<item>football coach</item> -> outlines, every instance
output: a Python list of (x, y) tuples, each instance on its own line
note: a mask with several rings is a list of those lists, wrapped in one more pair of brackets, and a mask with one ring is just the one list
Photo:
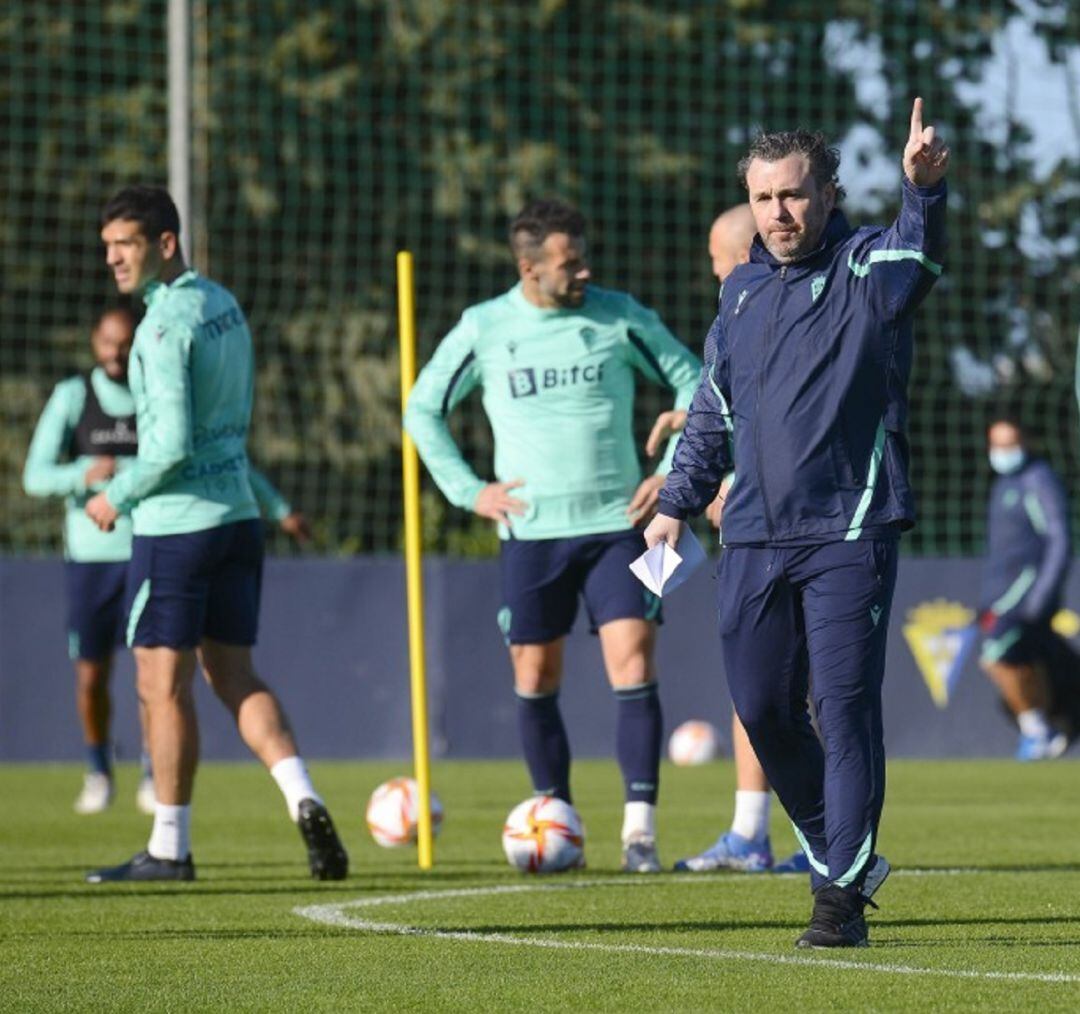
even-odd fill
[[(748, 264), (738, 266), (727, 279), (706, 346), (711, 349), (659, 502), (659, 513), (644, 532), (647, 545), (676, 544), (684, 519), (706, 509), (730, 469), (736, 476), (724, 510), (723, 550), (717, 567), (718, 613), (724, 664), (736, 710), (810, 862), (814, 912), (799, 947), (854, 947), (869, 943), (863, 910), (890, 866), (874, 849), (886, 785), (881, 700), (887, 627), (896, 574), (899, 535), (914, 524), (914, 505), (908, 477), (907, 390), (913, 354), (912, 315), (943, 270), (948, 150), (933, 128), (922, 126), (922, 99), (915, 98), (904, 152), (901, 210), (892, 226), (852, 228), (837, 206), (844, 195), (837, 178), (839, 154), (821, 134), (799, 130), (759, 135), (738, 167), (758, 230)], [(822, 740), (811, 727), (807, 694), (812, 698)]]

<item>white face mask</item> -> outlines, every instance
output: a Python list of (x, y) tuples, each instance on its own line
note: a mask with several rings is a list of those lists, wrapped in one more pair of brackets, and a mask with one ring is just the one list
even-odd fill
[(993, 447), (989, 449), (988, 455), (990, 464), (994, 471), (1001, 475), (1011, 474), (1017, 470), (1024, 464), (1026, 457), (1025, 450), (1021, 446), (1005, 447)]

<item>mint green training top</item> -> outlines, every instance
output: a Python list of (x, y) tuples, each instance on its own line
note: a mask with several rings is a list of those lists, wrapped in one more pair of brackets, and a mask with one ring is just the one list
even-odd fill
[[(494, 471), (498, 481), (525, 480), (512, 494), (528, 504), (525, 515), (512, 518), (512, 532), (500, 525), (500, 537), (524, 539), (560, 538), (631, 529), (626, 510), (642, 477), (632, 429), (635, 373), (674, 392), (676, 408), (687, 408), (699, 381), (700, 361), (673, 336), (654, 311), (645, 308), (627, 294), (589, 285), (581, 308), (544, 310), (527, 301), (519, 284), (501, 296), (467, 309), (420, 373), (409, 399), (404, 424), (441, 491), (456, 506), (470, 510), (486, 482), (468, 466), (450, 433), (445, 417), (473, 389), (480, 385), (495, 441)], [(666, 475), (675, 441), (674, 437), (656, 473)]]
[[(90, 455), (68, 460), (68, 451), (73, 433), (83, 412), (87, 392), (81, 375), (57, 383), (37, 423), (22, 474), (25, 493), (37, 497), (63, 496), (65, 500), (64, 538), (65, 558), (75, 562), (122, 562), (131, 558), (132, 522), (129, 515), (121, 514), (111, 532), (101, 532), (85, 513), (85, 504), (104, 484), (89, 489), (85, 483), (85, 473), (95, 459)], [(96, 367), (89, 377), (103, 411), (110, 416), (131, 416), (135, 411), (133, 398), (127, 385), (111, 380), (101, 367)], [(263, 474), (249, 465), (249, 480), (263, 515), (278, 522), (292, 512), (289, 503)], [(116, 460), (117, 471), (125, 469), (134, 463), (134, 457), (118, 456)]]
[(201, 531), (260, 515), (251, 484), (245, 446), (253, 402), (254, 368), (251, 334), (243, 314), (232, 293), (190, 269), (169, 284), (153, 283), (145, 293), (146, 313), (137, 329), (129, 364), (129, 381), (136, 408), (138, 453), (132, 466), (115, 476), (105, 489), (109, 502), (122, 511), (131, 510), (135, 535), (164, 535)]
[[(36, 497), (64, 496), (65, 500), (64, 538), (65, 558), (79, 562), (118, 562), (128, 560), (131, 552), (132, 528), (130, 516), (120, 515), (112, 532), (101, 532), (84, 512), (86, 501), (105, 485), (87, 488), (84, 475), (95, 457), (83, 455), (71, 460), (68, 453), (73, 434), (83, 413), (86, 397), (86, 389), (83, 376), (73, 376), (57, 384), (43, 410), (32, 437), (23, 472), (23, 486), (26, 493)], [(122, 417), (134, 414), (134, 402), (128, 386), (110, 379), (100, 365), (91, 372), (90, 381), (103, 411), (110, 416)], [(115, 459), (118, 473), (135, 463), (132, 456), (119, 456)]]

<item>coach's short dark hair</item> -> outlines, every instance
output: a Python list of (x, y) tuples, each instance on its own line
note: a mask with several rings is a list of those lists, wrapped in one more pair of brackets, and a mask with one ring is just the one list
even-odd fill
[(846, 191), (839, 183), (837, 174), (840, 163), (840, 153), (838, 148), (830, 146), (824, 133), (800, 130), (761, 133), (752, 142), (747, 153), (738, 163), (737, 170), (739, 182), (747, 190), (747, 173), (752, 160), (757, 159), (768, 162), (774, 162), (793, 154), (803, 154), (809, 161), (811, 173), (820, 188), (830, 183), (835, 185), (837, 203), (846, 196)]
[(531, 201), (512, 220), (509, 227), (509, 242), (515, 258), (525, 257), (535, 259), (542, 244), (550, 234), (565, 233), (574, 238), (582, 238), (585, 232), (585, 218), (577, 209), (563, 202), (552, 199)]
[(181, 225), (178, 211), (169, 193), (162, 187), (146, 185), (134, 185), (122, 189), (111, 198), (102, 211), (101, 220), (102, 227), (115, 220), (133, 221), (138, 222), (144, 235), (151, 240), (157, 239), (165, 232), (172, 232), (179, 237)]

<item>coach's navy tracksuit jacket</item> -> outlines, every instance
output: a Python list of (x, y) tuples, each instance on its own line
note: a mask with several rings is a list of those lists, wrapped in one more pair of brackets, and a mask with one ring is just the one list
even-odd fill
[(850, 539), (894, 524), (906, 529), (914, 523), (914, 503), (908, 480), (907, 385), (912, 359), (912, 313), (941, 272), (945, 241), (945, 184), (919, 189), (904, 180), (902, 211), (893, 226), (852, 229), (841, 212), (833, 211), (818, 249), (794, 264), (781, 266), (756, 237), (748, 264), (737, 266), (724, 283), (719, 311), (706, 343), (706, 367), (660, 499), (660, 512), (679, 519), (702, 512), (712, 499), (724, 475), (734, 467), (735, 481), (723, 510), (724, 545), (814, 544)]
[[(729, 274), (706, 345), (706, 365), (659, 502), (659, 513), (681, 519), (704, 510), (729, 470), (736, 474), (723, 511), (723, 551), (718, 566), (719, 621), (725, 668), (737, 711), (810, 859), (814, 887), (828, 881), (858, 889), (870, 870), (884, 790), (884, 755), (880, 694), (888, 616), (895, 579), (898, 532), (915, 523), (906, 437), (913, 312), (941, 273), (945, 242), (945, 183), (921, 189), (904, 180), (901, 212), (893, 226), (852, 229), (841, 212), (833, 210), (816, 251), (782, 266), (756, 238), (748, 262)], [(806, 706), (808, 688), (814, 701), (825, 750), (812, 731)]]

